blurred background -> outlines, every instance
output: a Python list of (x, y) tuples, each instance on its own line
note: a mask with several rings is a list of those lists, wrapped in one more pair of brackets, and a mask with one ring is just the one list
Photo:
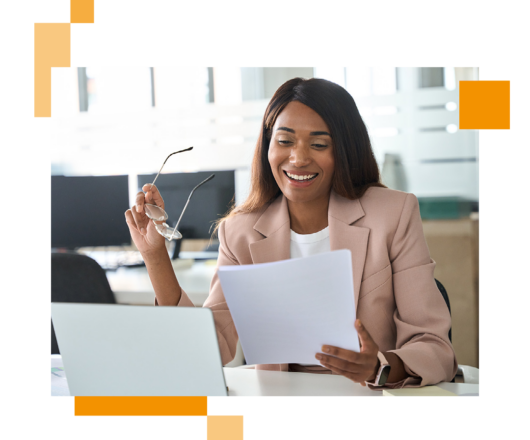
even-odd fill
[(193, 198), (179, 228), (185, 239), (167, 244), (179, 280), (196, 305), (201, 305), (206, 296), (215, 265), (217, 242), (210, 239), (211, 225), (233, 203), (240, 204), (248, 194), (251, 162), (265, 108), (277, 88), (292, 77), (324, 78), (343, 86), (353, 97), (367, 126), (384, 183), (391, 188), (414, 193), (419, 199), (425, 234), (432, 257), (437, 263), (435, 277), (447, 288), (453, 320), (452, 338), (459, 363), (478, 367), (478, 131), (458, 129), (459, 80), (478, 80), (478, 67), (456, 67), (309, 67), (305, 68), (243, 67), (90, 67), (53, 70), (51, 175), (52, 203), (52, 251), (84, 253), (97, 261), (104, 269), (117, 302), (131, 304), (153, 304), (154, 294), (138, 254), (133, 248), (123, 215), (142, 184), (151, 182), (168, 154), (193, 145), (194, 150), (170, 158), (157, 182), (165, 199), (170, 225), (174, 225), (192, 188), (213, 172), (216, 177), (199, 189)]

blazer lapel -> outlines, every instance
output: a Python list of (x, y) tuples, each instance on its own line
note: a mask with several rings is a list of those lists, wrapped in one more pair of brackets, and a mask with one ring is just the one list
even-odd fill
[(364, 216), (365, 214), (358, 199), (352, 201), (338, 195), (332, 190), (330, 198), (330, 203), (328, 211), (328, 217), (330, 236), (330, 250), (349, 249), (352, 255), (352, 264), (355, 310), (357, 310), (360, 288), (366, 257), (370, 229), (367, 228), (354, 226), (353, 223)]
[(287, 199), (283, 196), (279, 196), (263, 213), (254, 226), (254, 229), (266, 237), (264, 239), (250, 244), (250, 249), (252, 260), (254, 264), (286, 260), (290, 258), (290, 222), (287, 204)]
[[(359, 199), (351, 200), (341, 197), (331, 190), (328, 214), (328, 219), (330, 235), (330, 250), (349, 249), (352, 254), (352, 265), (355, 307), (357, 311), (360, 288), (366, 257), (370, 230), (364, 227), (354, 226), (353, 223), (362, 218), (365, 214)], [(285, 260), (290, 258), (290, 225), (287, 200), (284, 196), (280, 195), (263, 213), (254, 226), (255, 230), (264, 235), (264, 239), (250, 244), (251, 257), (254, 264)]]

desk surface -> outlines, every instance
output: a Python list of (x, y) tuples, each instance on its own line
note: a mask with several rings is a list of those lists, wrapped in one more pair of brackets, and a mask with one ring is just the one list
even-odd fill
[[(227, 385), (229, 389), (229, 396), (382, 396), (382, 391), (374, 391), (355, 383), (344, 377), (336, 375), (324, 375), (304, 373), (265, 371), (250, 369), (224, 367), (224, 372)], [(68, 384), (62, 366), (62, 360), (60, 355), (52, 355), (52, 375), (51, 388), (52, 396), (69, 396)], [(449, 383), (442, 383), (437, 386), (459, 395), (477, 395), (479, 385), (473, 384)]]
[[(115, 271), (107, 271), (107, 276), (111, 288), (115, 295), (117, 302), (123, 304), (131, 304), (154, 305), (155, 294), (145, 266), (138, 268), (121, 268)], [(197, 306), (202, 306), (209, 293), (210, 284), (216, 269), (216, 262), (210, 261), (193, 262), (192, 260), (176, 260), (172, 262), (175, 272), (180, 284), (191, 300)]]

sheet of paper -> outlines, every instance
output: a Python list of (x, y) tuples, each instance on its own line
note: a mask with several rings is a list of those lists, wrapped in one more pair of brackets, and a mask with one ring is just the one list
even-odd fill
[(219, 267), (219, 276), (225, 297), (238, 333), (247, 364), (309, 363), (318, 364), (315, 354), (321, 351), (321, 346), (327, 344), (359, 352), (358, 336), (354, 327), (355, 313), (351, 253), (349, 250), (339, 250), (307, 257), (262, 264)]

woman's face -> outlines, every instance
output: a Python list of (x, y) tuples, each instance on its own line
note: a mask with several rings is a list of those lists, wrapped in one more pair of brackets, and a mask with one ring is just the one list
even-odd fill
[(278, 116), (272, 130), (272, 134), (269, 147), (268, 157), (274, 177), (280, 189), (289, 201), (297, 203), (313, 202), (320, 199), (327, 200), (330, 192), (334, 170), (334, 146), (328, 126), (316, 112), (307, 106), (297, 101), (291, 101)]

